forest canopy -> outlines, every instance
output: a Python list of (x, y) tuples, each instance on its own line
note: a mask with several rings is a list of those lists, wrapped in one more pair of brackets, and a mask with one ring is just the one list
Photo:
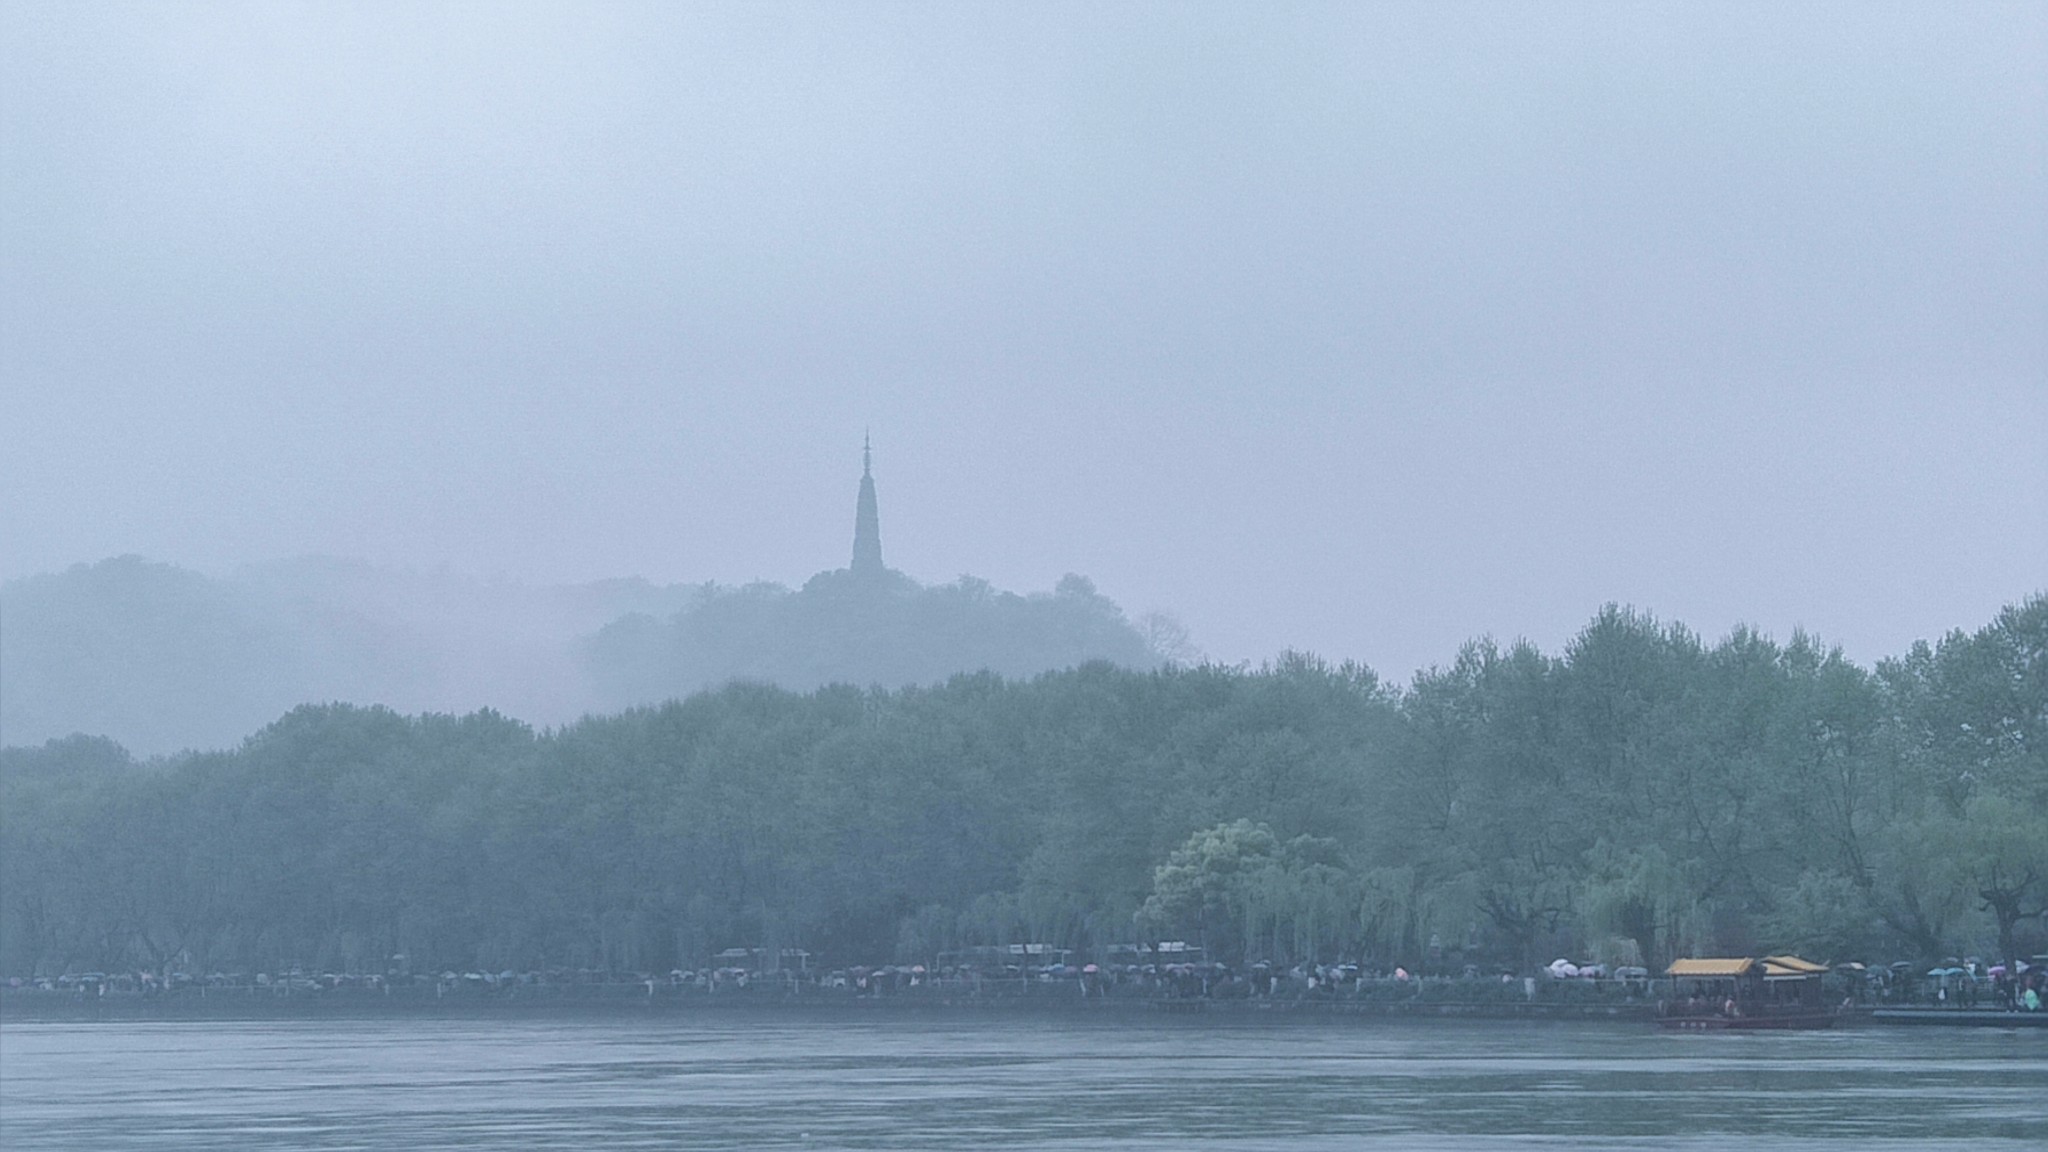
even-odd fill
[(2034, 596), (1974, 632), (1956, 632), (1866, 670), (1800, 634), (1784, 643), (1744, 630), (1709, 645), (1683, 627), (1617, 607), (1602, 611), (1558, 654), (1479, 641), (1405, 686), (1298, 654), (1261, 668), (1084, 666), (1019, 680), (986, 672), (896, 691), (829, 685), (804, 693), (746, 682), (541, 732), (492, 712), (415, 716), (345, 704), (296, 708), (231, 750), (139, 761), (108, 740), (80, 736), (0, 752), (0, 974), (95, 968), (380, 970), (396, 954), (423, 966), (657, 971), (698, 964), (727, 946), (803, 947), (834, 963), (923, 960), (960, 945), (1042, 941), (1092, 954), (1134, 939), (1191, 939), (1229, 962), (1356, 959), (1425, 969), (1472, 962), (1521, 970), (1557, 954), (1657, 965), (1680, 953), (1791, 950), (1826, 959), (2042, 952), (2048, 889), (2048, 597)]

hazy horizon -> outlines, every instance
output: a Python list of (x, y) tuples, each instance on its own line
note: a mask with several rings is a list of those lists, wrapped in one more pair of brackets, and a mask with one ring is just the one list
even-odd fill
[[(284, 573), (323, 569), (334, 575), (371, 576), (409, 583), (440, 583), (452, 588), (483, 586), (523, 593), (573, 593), (622, 585), (639, 585), (656, 595), (710, 589), (732, 592), (760, 585), (790, 591), (801, 589), (809, 578), (834, 572), (833, 565), (789, 580), (765, 575), (737, 580), (653, 580), (634, 574), (537, 581), (502, 571), (479, 571), (444, 562), (433, 565), (381, 564), (359, 557), (310, 552), (295, 555), (245, 561), (211, 569), (133, 552), (79, 561), (53, 569), (0, 579), (1, 586), (117, 561), (136, 560), (226, 582), (263, 581)], [(1351, 661), (1365, 666), (1397, 686), (1408, 682), (1414, 675), (1450, 666), (1468, 643), (1492, 643), (1503, 648), (1526, 641), (1548, 655), (1560, 656), (1575, 634), (1609, 606), (1641, 614), (1662, 624), (1682, 626), (1708, 643), (1719, 642), (1740, 629), (1783, 644), (1800, 635), (1828, 650), (1838, 649), (1852, 662), (1869, 669), (1888, 657), (1903, 656), (1916, 642), (1936, 642), (1951, 633), (1979, 628), (2003, 610), (2048, 593), (2048, 581), (1998, 602), (1979, 618), (1959, 619), (1912, 636), (1895, 647), (1862, 655), (1833, 637), (1798, 622), (1778, 629), (1739, 615), (1719, 629), (1702, 628), (1690, 620), (1632, 601), (1610, 600), (1591, 605), (1586, 616), (1550, 642), (1523, 632), (1474, 631), (1410, 669), (1383, 668), (1348, 654), (1298, 644), (1229, 659), (1209, 651), (1191, 631), (1187, 637), (1197, 662), (1254, 668), (1291, 655), (1308, 655), (1336, 663)], [(1152, 614), (1184, 626), (1185, 620), (1169, 606), (1133, 607), (1103, 589), (1103, 595), (1123, 608), (1135, 623)], [(912, 578), (927, 587), (940, 587), (958, 580), (985, 579), (974, 572), (960, 572), (948, 578)], [(1046, 595), (1050, 588), (995, 588), (1014, 595)], [(427, 610), (430, 604), (407, 605), (406, 611)]]
[(2037, 5), (1423, 6), (540, 5), (140, 7), (14, 4), (0, 14), (0, 310), (0, 581), (130, 553), (210, 574), (312, 554), (542, 586), (636, 576), (658, 584), (801, 582), (847, 561), (863, 430), (872, 430), (888, 563), (927, 583), (972, 573), (1005, 588), (1043, 589), (1078, 571), (1131, 613), (1172, 612), (1212, 659), (1257, 662), (1290, 648), (1364, 662), (1397, 682), (1484, 634), (1556, 650), (1608, 601), (1718, 636), (1743, 623), (1782, 638), (1803, 627), (1865, 665), (2048, 588), (2048, 11)]

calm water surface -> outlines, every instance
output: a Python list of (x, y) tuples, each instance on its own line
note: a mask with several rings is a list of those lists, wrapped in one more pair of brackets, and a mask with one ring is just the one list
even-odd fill
[(427, 1021), (9, 1025), (0, 1031), (0, 1143), (9, 1149), (564, 1149), (568, 1148), (1025, 1149), (1646, 1147), (1811, 1149), (2048, 1148), (2048, 1032), (1871, 1029), (1791, 1035), (1666, 1035), (1638, 1026), (1356, 1021), (1275, 1024), (988, 1019), (851, 1021), (748, 1018), (712, 1021), (475, 1022)]

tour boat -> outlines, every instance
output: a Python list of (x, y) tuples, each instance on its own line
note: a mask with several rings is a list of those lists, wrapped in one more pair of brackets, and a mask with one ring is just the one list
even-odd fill
[(1674, 961), (1665, 974), (1670, 981), (1669, 994), (1659, 1005), (1658, 1024), (1663, 1028), (1694, 1031), (1818, 1029), (1832, 1027), (1837, 1017), (1824, 1003), (1820, 982), (1827, 968), (1791, 955), (1759, 958), (1687, 958)]

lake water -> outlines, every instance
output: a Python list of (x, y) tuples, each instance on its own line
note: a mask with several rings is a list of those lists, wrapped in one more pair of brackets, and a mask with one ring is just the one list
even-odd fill
[(1740, 1148), (2048, 1148), (2048, 1032), (1875, 1028), (1786, 1035), (1665, 1035), (1641, 1025), (1355, 1020), (1298, 1022), (1045, 1020), (996, 1017), (802, 1020), (752, 1015), (703, 1021), (622, 1019), (580, 1022), (416, 1020), (5, 1025), (0, 1031), (0, 1143), (8, 1149), (901, 1149)]

